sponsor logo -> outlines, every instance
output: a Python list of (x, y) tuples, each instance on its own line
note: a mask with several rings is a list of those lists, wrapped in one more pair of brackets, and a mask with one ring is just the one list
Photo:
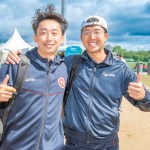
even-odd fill
[(61, 76), (58, 80), (58, 84), (61, 88), (65, 88), (65, 79), (62, 77)]
[(25, 82), (35, 82), (35, 78), (27, 78), (26, 77)]
[(115, 74), (108, 73), (106, 72), (101, 73), (104, 75), (102, 76), (109, 77), (115, 77)]

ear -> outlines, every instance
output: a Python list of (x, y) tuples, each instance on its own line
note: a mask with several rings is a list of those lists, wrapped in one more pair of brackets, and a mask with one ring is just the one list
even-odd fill
[(108, 33), (105, 33), (105, 38), (107, 42), (108, 37)]
[(37, 37), (35, 33), (33, 37), (35, 43), (37, 43)]
[(66, 37), (62, 36), (61, 39), (61, 43), (60, 41), (61, 45), (64, 41), (64, 38)]
[(82, 42), (82, 35), (80, 35), (80, 39)]

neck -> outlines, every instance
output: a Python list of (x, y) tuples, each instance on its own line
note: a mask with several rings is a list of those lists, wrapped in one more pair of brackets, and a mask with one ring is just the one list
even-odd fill
[(47, 57), (45, 57), (49, 60), (47, 61), (54, 60), (55, 55), (50, 55), (52, 56)]
[(56, 53), (41, 53), (39, 50), (38, 53), (42, 58), (47, 58), (49, 60), (47, 61), (54, 60), (54, 58), (56, 55)]
[(88, 54), (95, 62), (100, 63), (104, 61), (106, 57), (106, 55), (104, 51), (103, 49), (103, 51), (94, 53), (91, 53), (87, 51)]

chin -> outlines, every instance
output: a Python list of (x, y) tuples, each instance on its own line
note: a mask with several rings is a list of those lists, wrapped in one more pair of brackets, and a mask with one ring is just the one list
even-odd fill
[(98, 49), (89, 49), (91, 50), (86, 50), (91, 53), (96, 53), (101, 51)]

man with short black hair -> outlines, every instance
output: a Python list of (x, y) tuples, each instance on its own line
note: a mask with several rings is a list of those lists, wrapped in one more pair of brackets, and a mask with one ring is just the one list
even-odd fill
[[(32, 21), (32, 25), (34, 33), (34, 41), (39, 45), (26, 53), (27, 57), (30, 59), (30, 63), (26, 78), (21, 89), (21, 90), (13, 101), (14, 101), (7, 119), (6, 124), (4, 127), (4, 132), (2, 137), (2, 141), (0, 145), (0, 150), (62, 150), (64, 145), (64, 135), (62, 123), (60, 113), (61, 115), (61, 107), (65, 88), (65, 84), (67, 79), (67, 69), (62, 58), (56, 54), (57, 49), (63, 41), (65, 32), (68, 25), (66, 19), (62, 16), (56, 12), (53, 5), (48, 5), (44, 10), (38, 9)], [(0, 71), (0, 82), (4, 83), (0, 85), (0, 106), (4, 103), (9, 100), (12, 95), (13, 89), (12, 87), (10, 92), (8, 89), (9, 86), (14, 86), (15, 81), (17, 73), (18, 65), (10, 65), (4, 64)]]

